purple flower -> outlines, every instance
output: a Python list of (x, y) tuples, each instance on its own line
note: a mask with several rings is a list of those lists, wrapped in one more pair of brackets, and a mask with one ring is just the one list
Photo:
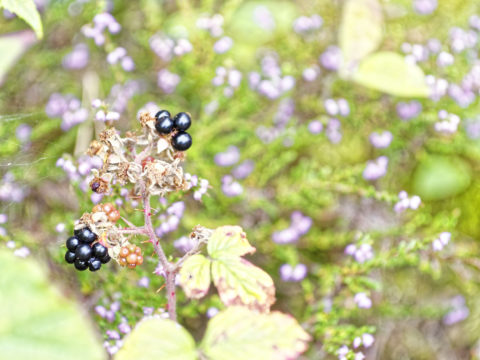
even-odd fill
[(309, 230), (312, 224), (312, 220), (310, 217), (303, 215), (300, 211), (296, 211), (291, 214), (291, 222), (290, 226), (286, 229), (274, 232), (272, 235), (272, 240), (279, 244), (285, 244), (295, 242), (299, 240), (301, 236), (305, 235)]
[(20, 124), (16, 129), (15, 133), (17, 138), (21, 143), (25, 143), (29, 141), (32, 131), (32, 127), (27, 124)]
[[(13, 254), (18, 257), (25, 258), (30, 255), (30, 251), (27, 247), (23, 246), (15, 250)], [(5, 236), (5, 234), (2, 235)]]
[(387, 131), (384, 131), (380, 133), (378, 132), (374, 132), (370, 134), (369, 138), (370, 142), (374, 147), (379, 148), (387, 148), (390, 144), (393, 138), (393, 136), (391, 132)]
[(88, 65), (89, 59), (89, 52), (88, 47), (85, 43), (80, 43), (75, 46), (71, 52), (64, 56), (63, 61), (62, 59), (62, 64), (65, 69), (72, 70), (83, 69)]
[(95, 306), (94, 310), (100, 317), (105, 318), (106, 316), (107, 311), (105, 307), (101, 305), (96, 305), (98, 306)]
[(372, 304), (372, 302), (370, 298), (368, 297), (366, 293), (362, 292), (358, 293), (354, 296), (354, 301), (359, 308), (367, 309), (371, 308)]
[(368, 244), (362, 244), (358, 246), (354, 244), (350, 244), (345, 248), (344, 253), (348, 255), (353, 256), (355, 260), (356, 261), (361, 264), (373, 258), (374, 255), (373, 252), (372, 246)]
[(305, 264), (298, 264), (294, 267), (293, 267), (289, 264), (283, 264), (280, 268), (279, 270), (280, 276), (284, 282), (298, 282), (302, 280), (306, 277), (308, 270)]
[(255, 7), (253, 15), (254, 20), (256, 25), (257, 25), (261, 28), (268, 31), (272, 31), (275, 27), (275, 21), (268, 7), (261, 5)]
[(439, 121), (437, 121), (434, 125), (435, 130), (438, 132), (445, 134), (452, 134), (456, 132), (460, 123), (460, 117), (457, 115), (449, 113), (448, 112), (444, 110), (440, 110), (438, 114)]
[(364, 179), (370, 181), (374, 181), (386, 175), (388, 163), (388, 158), (385, 156), (381, 156), (376, 159), (368, 161), (366, 166), (362, 174)]
[(140, 278), (137, 284), (139, 287), (148, 288), (150, 283), (150, 279), (146, 276), (142, 276), (144, 277)]
[(243, 179), (249, 176), (254, 169), (255, 165), (254, 161), (252, 160), (246, 160), (240, 164), (232, 170), (232, 174), (235, 178), (239, 179)]
[(305, 35), (313, 31), (320, 29), (323, 24), (323, 20), (320, 16), (315, 14), (310, 17), (304, 16), (302, 16), (296, 19), (295, 20), (293, 24), (293, 28), (296, 33), (303, 35)]
[(119, 331), (124, 334), (127, 334), (131, 332), (131, 329), (127, 322), (121, 322), (118, 326)]
[(176, 240), (175, 240), (173, 244), (176, 249), (184, 253), (186, 253), (195, 247), (195, 246), (197, 242), (196, 240), (186, 236), (183, 236)]
[(405, 191), (401, 191), (398, 195), (399, 200), (394, 206), (394, 211), (398, 213), (400, 213), (408, 209), (417, 210), (421, 203), (421, 200), (419, 196), (415, 195), (409, 198), (407, 192)]
[(111, 340), (120, 340), (120, 335), (117, 331), (113, 330), (107, 330), (106, 333), (107, 337)]
[(213, 317), (218, 314), (219, 310), (219, 309), (215, 307), (211, 307), (207, 310), (206, 314), (209, 319)]
[(220, 166), (225, 167), (231, 166), (238, 162), (240, 157), (240, 153), (237, 147), (233, 145), (228, 147), (225, 151), (221, 153), (217, 153), (214, 158), (215, 163)]
[(451, 310), (445, 315), (443, 319), (443, 323), (447, 325), (452, 325), (461, 321), (465, 320), (469, 315), (469, 310), (465, 303), (465, 299), (462, 295), (458, 295), (451, 300)]
[(410, 102), (399, 102), (396, 107), (397, 113), (399, 117), (403, 120), (409, 120), (419, 115), (422, 110), (422, 105), (417, 101), (412, 101)]
[(319, 60), (320, 64), (326, 69), (332, 71), (337, 71), (340, 67), (343, 61), (342, 54), (340, 48), (332, 45), (327, 48), (320, 57)]
[(443, 232), (432, 242), (432, 247), (434, 252), (435, 251), (437, 252), (443, 250), (444, 247), (448, 244), (451, 239), (451, 233), (449, 232)]
[(222, 35), (223, 33), (223, 28), (222, 28), (224, 20), (222, 15), (218, 14), (214, 14), (211, 18), (207, 17), (201, 17), (197, 20), (196, 24), (198, 28), (209, 31), (212, 37), (218, 37)]
[(320, 69), (317, 67), (319, 66), (314, 66), (306, 68), (305, 68), (302, 73), (302, 76), (305, 81), (311, 82), (315, 80), (319, 75), (320, 73)]
[(225, 36), (221, 38), (216, 42), (215, 43), (213, 47), (214, 51), (219, 54), (222, 54), (230, 50), (233, 45), (233, 41), (230, 37), (226, 36)]
[(327, 124), (326, 129), (326, 135), (330, 142), (334, 144), (336, 144), (340, 142), (342, 138), (341, 127), (341, 123), (338, 119), (334, 118), (330, 118)]
[(323, 125), (321, 121), (317, 120), (314, 120), (310, 122), (308, 126), (308, 130), (313, 134), (317, 134), (321, 133), (323, 129)]
[(422, 15), (428, 15), (435, 11), (438, 5), (437, 0), (414, 0), (413, 3), (414, 10), (419, 14)]
[(243, 192), (243, 187), (236, 181), (234, 179), (231, 175), (227, 175), (222, 178), (222, 190), (227, 197), (233, 197), (241, 195)]
[(163, 69), (158, 72), (157, 83), (158, 87), (164, 92), (168, 94), (174, 92), (176, 88), (180, 81), (180, 76), (171, 72), (167, 69)]

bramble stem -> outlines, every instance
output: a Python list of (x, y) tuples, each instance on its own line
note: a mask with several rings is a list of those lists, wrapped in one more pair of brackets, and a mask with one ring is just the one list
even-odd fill
[(169, 318), (176, 322), (176, 297), (175, 280), (177, 269), (168, 260), (159, 242), (155, 233), (151, 219), (151, 210), (150, 199), (146, 189), (145, 184), (141, 181), (141, 188), (145, 222), (145, 226), (144, 226), (146, 233), (149, 237), (159, 258), (159, 260), (165, 272), (166, 281), (167, 299)]
[[(179, 268), (173, 264), (169, 262), (155, 233), (151, 218), (152, 212), (150, 201), (150, 196), (148, 192), (144, 181), (140, 180), (139, 184), (140, 186), (144, 215), (144, 226), (136, 229), (137, 233), (141, 233), (148, 236), (152, 244), (162, 266), (164, 270), (166, 279), (167, 303), (169, 318), (173, 321), (177, 322), (176, 307), (176, 297), (175, 278)], [(151, 146), (147, 146), (144, 150), (135, 157), (135, 162), (140, 164), (147, 157), (151, 150)]]

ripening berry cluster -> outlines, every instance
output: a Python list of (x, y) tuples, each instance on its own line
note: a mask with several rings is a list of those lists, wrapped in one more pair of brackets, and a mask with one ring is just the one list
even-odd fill
[(124, 246), (120, 249), (119, 257), (118, 261), (121, 266), (127, 266), (132, 269), (139, 265), (143, 264), (143, 258), (141, 248), (133, 244), (129, 244)]
[(189, 114), (184, 112), (180, 112), (172, 119), (170, 113), (166, 110), (161, 110), (155, 115), (156, 121), (155, 127), (158, 132), (166, 135), (176, 131), (171, 139), (171, 143), (174, 148), (179, 151), (184, 151), (190, 148), (192, 144), (192, 137), (185, 131), (191, 126), (191, 118)]
[(92, 212), (96, 213), (97, 212), (104, 212), (107, 216), (110, 222), (115, 223), (121, 218), (120, 213), (111, 203), (107, 203), (105, 204), (98, 204), (93, 207)]
[(74, 231), (74, 236), (67, 239), (66, 243), (67, 251), (65, 255), (65, 259), (67, 263), (74, 264), (74, 267), (80, 271), (85, 271), (88, 267), (90, 271), (96, 271), (100, 269), (102, 264), (108, 263), (111, 259), (105, 246), (98, 242), (94, 242), (97, 240), (97, 235), (91, 231), (88, 227), (86, 227)]

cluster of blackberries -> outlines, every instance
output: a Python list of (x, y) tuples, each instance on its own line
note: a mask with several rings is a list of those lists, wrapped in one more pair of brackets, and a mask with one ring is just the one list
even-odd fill
[(161, 110), (155, 115), (156, 121), (155, 127), (158, 132), (162, 134), (169, 134), (174, 130), (178, 131), (172, 136), (171, 143), (174, 148), (179, 151), (184, 151), (190, 148), (192, 144), (192, 137), (185, 131), (191, 126), (191, 118), (189, 114), (184, 112), (177, 113), (172, 121), (171, 114), (166, 110)]
[(105, 246), (98, 242), (91, 244), (97, 239), (97, 235), (91, 231), (88, 227), (73, 231), (75, 235), (67, 239), (66, 244), (67, 250), (65, 257), (66, 262), (74, 265), (77, 270), (83, 271), (89, 268), (90, 271), (96, 271), (100, 269), (102, 264), (108, 263), (111, 259)]

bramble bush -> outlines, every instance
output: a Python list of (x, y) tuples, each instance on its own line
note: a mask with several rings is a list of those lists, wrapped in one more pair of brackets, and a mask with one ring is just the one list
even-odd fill
[(479, 185), (476, 179), (480, 157), (480, 3), (458, 0), (226, 1), (0, 0), (2, 11), (0, 45), (0, 118), (1, 154), (0, 275), (0, 353), (10, 359), (228, 359), (480, 359), (479, 322)]

